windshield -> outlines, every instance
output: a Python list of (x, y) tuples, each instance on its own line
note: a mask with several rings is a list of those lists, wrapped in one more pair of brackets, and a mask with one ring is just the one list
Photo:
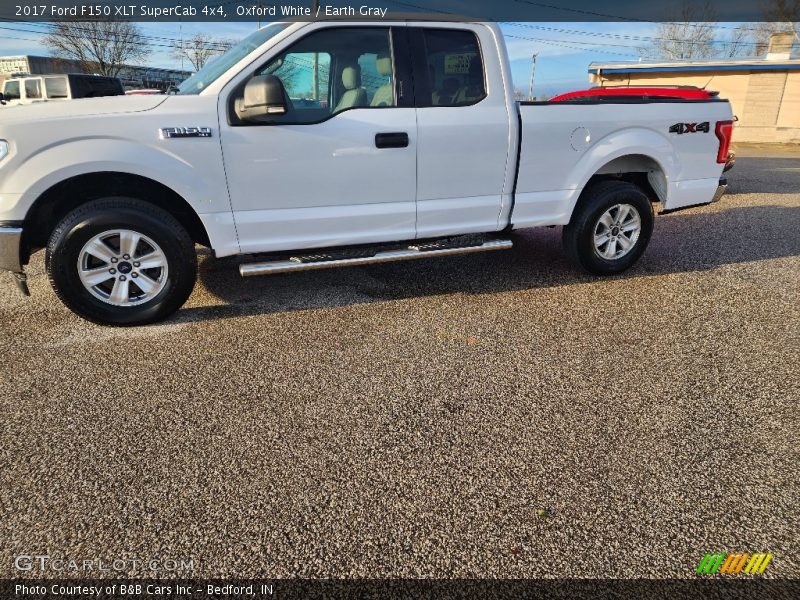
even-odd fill
[(200, 70), (178, 86), (178, 95), (195, 95), (201, 92), (234, 65), (251, 52), (288, 27), (291, 23), (272, 23), (253, 33), (232, 47), (222, 55), (209, 62)]

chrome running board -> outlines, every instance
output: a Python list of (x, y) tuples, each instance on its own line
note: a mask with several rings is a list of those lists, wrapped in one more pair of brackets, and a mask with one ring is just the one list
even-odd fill
[(239, 268), (242, 277), (324, 269), (399, 261), (507, 249), (514, 245), (511, 240), (493, 240), (474, 245), (464, 245), (432, 242), (410, 245), (401, 249), (371, 252), (367, 250), (361, 250), (348, 257), (345, 250), (341, 255), (337, 253), (302, 255), (283, 260), (241, 264)]

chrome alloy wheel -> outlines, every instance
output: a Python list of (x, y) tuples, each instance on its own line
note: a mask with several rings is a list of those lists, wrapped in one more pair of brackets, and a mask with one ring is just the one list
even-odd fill
[(162, 250), (151, 238), (134, 231), (125, 229), (106, 231), (96, 236), (86, 243), (80, 252), (77, 266), (80, 279), (86, 289), (96, 298), (104, 302), (115, 306), (124, 307), (140, 305), (156, 297), (164, 288), (168, 279), (168, 265), (166, 257)]
[(628, 254), (636, 244), (642, 229), (641, 217), (634, 206), (627, 204), (618, 204), (611, 207), (604, 213), (597, 222), (594, 229), (594, 248), (597, 255), (606, 260), (616, 260)]

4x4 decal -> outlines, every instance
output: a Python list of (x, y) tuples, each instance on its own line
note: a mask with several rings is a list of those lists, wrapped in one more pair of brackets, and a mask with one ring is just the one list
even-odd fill
[(669, 133), (675, 133), (679, 134), (700, 132), (707, 133), (710, 131), (710, 126), (709, 122), (703, 122), (701, 123), (676, 123), (669, 128)]

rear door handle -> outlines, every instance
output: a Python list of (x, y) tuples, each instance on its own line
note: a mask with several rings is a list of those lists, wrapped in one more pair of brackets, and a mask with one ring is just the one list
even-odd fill
[(404, 132), (395, 132), (391, 133), (378, 133), (375, 137), (375, 146), (380, 149), (391, 148), (404, 148), (409, 146), (409, 135)]

